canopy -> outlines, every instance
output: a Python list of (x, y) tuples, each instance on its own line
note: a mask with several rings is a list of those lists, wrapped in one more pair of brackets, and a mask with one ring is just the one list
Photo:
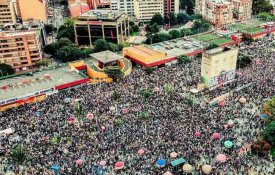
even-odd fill
[(243, 97), (242, 96), (239, 100), (239, 102), (243, 104), (246, 103), (246, 99)]
[(182, 158), (178, 158), (180, 159), (177, 159), (173, 161), (171, 161), (171, 165), (174, 167), (184, 163), (186, 162), (186, 160)]
[(169, 171), (168, 171), (163, 174), (164, 175), (174, 175)]
[(264, 114), (261, 115), (261, 119), (267, 119), (268, 117), (268, 115), (264, 113)]
[(215, 139), (219, 139), (220, 138), (220, 134), (218, 133), (213, 133), (212, 138)]
[(107, 162), (103, 160), (101, 161), (100, 161), (99, 165), (104, 166), (105, 166)]
[(230, 119), (230, 121), (229, 119), (227, 123), (229, 126), (233, 126), (234, 125), (234, 121)]
[(171, 152), (170, 155), (171, 158), (176, 158), (178, 154), (175, 152)]
[(216, 160), (220, 162), (226, 162), (226, 155), (224, 154), (220, 154), (216, 156)]
[(205, 174), (209, 174), (211, 172), (212, 168), (210, 165), (204, 165), (202, 166), (202, 170)]
[(79, 159), (75, 161), (77, 165), (82, 165), (83, 164), (83, 160)]
[(116, 165), (114, 166), (115, 168), (115, 170), (119, 170), (124, 168), (124, 162), (121, 161), (114, 164)]
[(197, 89), (191, 89), (190, 92), (195, 94), (199, 92), (199, 90)]
[(53, 165), (51, 168), (52, 170), (56, 172), (59, 171), (60, 167), (56, 165)]
[(64, 101), (66, 103), (68, 103), (72, 100), (69, 98), (65, 98)]
[(146, 152), (142, 149), (139, 149), (138, 152), (139, 155), (142, 155)]
[(14, 129), (12, 128), (6, 128), (8, 129), (2, 130), (1, 129), (0, 134), (10, 134), (14, 133)]
[(92, 113), (88, 113), (86, 117), (88, 120), (94, 119), (92, 118), (94, 117)]
[(155, 92), (161, 91), (160, 90), (160, 88), (156, 87), (152, 90)]
[(156, 161), (156, 165), (159, 167), (161, 167), (165, 166), (166, 162), (164, 159), (160, 159)]
[(112, 105), (109, 109), (111, 110), (109, 111), (114, 111), (115, 109), (114, 105), (113, 107)]
[(39, 117), (41, 114), (42, 113), (38, 111), (34, 113), (36, 114), (35, 115)]
[(182, 168), (184, 172), (189, 173), (192, 171), (192, 166), (189, 164), (185, 164), (185, 166), (184, 164)]
[(224, 146), (227, 148), (231, 148), (233, 146), (233, 142), (232, 142), (228, 140), (224, 142)]
[(198, 137), (202, 134), (199, 132), (195, 132), (195, 136)]

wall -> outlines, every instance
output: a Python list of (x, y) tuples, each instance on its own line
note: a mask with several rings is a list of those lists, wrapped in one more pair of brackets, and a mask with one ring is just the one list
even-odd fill
[(45, 22), (47, 21), (47, 10), (46, 6), (43, 2), (45, 1), (43, 0), (18, 0), (19, 10), (20, 8), (20, 13), (22, 20), (27, 20), (32, 19), (39, 20)]

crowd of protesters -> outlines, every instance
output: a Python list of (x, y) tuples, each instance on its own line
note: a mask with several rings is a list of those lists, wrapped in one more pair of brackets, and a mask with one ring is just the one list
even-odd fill
[[(176, 175), (184, 174), (181, 167), (172, 167), (169, 162), (181, 157), (194, 168), (191, 174), (202, 174), (201, 166), (207, 164), (213, 167), (211, 174), (247, 174), (251, 171), (257, 171), (264, 175), (269, 175), (275, 172), (271, 158), (262, 158), (252, 155), (248, 152), (240, 153), (242, 147), (258, 139), (263, 128), (263, 122), (259, 116), (262, 103), (275, 94), (275, 81), (274, 77), (275, 59), (275, 52), (271, 50), (274, 37), (270, 36), (250, 44), (251, 45), (240, 44), (240, 52), (252, 57), (252, 63), (245, 68), (237, 69), (236, 79), (232, 82), (212, 90), (205, 90), (196, 94), (190, 94), (189, 90), (195, 87), (200, 80), (200, 59), (196, 58), (189, 63), (159, 68), (150, 74), (141, 69), (135, 68), (130, 75), (115, 83), (88, 84), (72, 89), (62, 91), (48, 97), (45, 101), (34, 104), (27, 104), (16, 109), (12, 109), (2, 113), (0, 119), (0, 130), (8, 128), (15, 128), (15, 133), (22, 138), (16, 144), (6, 137), (1, 138), (1, 146), (9, 150), (17, 144), (22, 145), (27, 149), (28, 159), (23, 166), (19, 166), (8, 157), (8, 150), (5, 156), (0, 157), (0, 174), (10, 171), (17, 173), (22, 172), (26, 174), (53, 174), (51, 168), (54, 164), (60, 167), (59, 174), (66, 175), (95, 175), (99, 174), (110, 175), (120, 174), (127, 175), (161, 175), (168, 171)], [(222, 105), (209, 105), (208, 101), (226, 93), (230, 94)], [(214, 159), (219, 154), (226, 154), (227, 160), (224, 164)], [(117, 172), (114, 168), (114, 164), (122, 160), (126, 166)], [(145, 89), (151, 89), (153, 94), (148, 98), (144, 98), (141, 92)], [(163, 167), (157, 167), (155, 162), (159, 159), (165, 159), (168, 163)], [(79, 103), (83, 109), (80, 115), (75, 112), (75, 103)], [(227, 140), (233, 141), (232, 149), (225, 148), (223, 143)], [(230, 119), (235, 122), (232, 127), (224, 127)], [(213, 133), (220, 133), (220, 138), (215, 140), (211, 137)], [(170, 158), (170, 152), (177, 152), (177, 158)], [(246, 104), (241, 104), (238, 100), (242, 97), (246, 99)], [(78, 159), (84, 160), (81, 165), (75, 164)], [(93, 114), (93, 119), (85, 118), (87, 114)], [(68, 118), (75, 118), (73, 123), (68, 123)], [(192, 104), (188, 103), (187, 97), (192, 97)], [(137, 154), (140, 149), (144, 150), (144, 155)], [(168, 84), (173, 87), (169, 92), (166, 88)], [(105, 166), (100, 165), (100, 161), (107, 161)], [(146, 113), (147, 118), (141, 118), (142, 113)], [(195, 132), (201, 132), (200, 136), (195, 136)], [(123, 121), (119, 124), (115, 124), (118, 120)], [(114, 91), (118, 96), (114, 99)]]

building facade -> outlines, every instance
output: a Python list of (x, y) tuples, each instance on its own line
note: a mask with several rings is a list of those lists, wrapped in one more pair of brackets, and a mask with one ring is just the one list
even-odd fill
[(129, 22), (128, 15), (123, 12), (118, 11), (106, 10), (91, 10), (86, 13), (79, 16), (78, 19), (75, 23), (75, 41), (77, 45), (82, 46), (92, 46), (94, 42), (98, 39), (104, 39), (110, 42), (113, 42), (119, 44), (122, 42), (127, 40), (130, 35), (129, 26)]
[(164, 0), (164, 16), (168, 16), (170, 13), (174, 13), (175, 14), (179, 13), (179, 0)]
[(162, 14), (160, 15), (164, 16), (164, 1), (162, 0), (134, 0), (134, 12), (135, 16), (139, 21), (140, 22), (146, 22), (150, 21), (153, 16), (157, 13)]
[(11, 65), (14, 69), (21, 70), (27, 69), (29, 67), (34, 66), (36, 62), (42, 59), (40, 46), (39, 37), (40, 37), (36, 31), (28, 31), (26, 32), (15, 32), (9, 33), (1, 32), (0, 35), (0, 63), (3, 63)]
[(134, 1), (132, 0), (112, 0), (110, 1), (111, 5), (111, 9), (113, 10), (117, 10), (122, 11), (129, 15), (129, 16), (133, 16), (134, 14)]
[(4, 26), (6, 24), (16, 24), (16, 15), (14, 5), (15, 4), (11, 1), (13, 0), (0, 0), (0, 26)]
[(242, 21), (251, 19), (252, 11), (252, 0), (196, 0), (195, 9), (196, 13), (201, 14), (204, 18), (208, 20), (216, 27), (220, 28), (232, 23), (236, 20), (237, 21)]
[(34, 20), (38, 20), (43, 22), (47, 22), (48, 17), (47, 12), (47, 1), (45, 0), (17, 0), (18, 8), (19, 13), (21, 18), (23, 21), (32, 19)]

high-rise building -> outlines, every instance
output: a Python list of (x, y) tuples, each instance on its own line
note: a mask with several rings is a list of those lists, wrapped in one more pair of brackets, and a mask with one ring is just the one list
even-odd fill
[(107, 10), (90, 10), (84, 14), (80, 15), (75, 23), (75, 41), (77, 45), (82, 46), (90, 46), (98, 39), (104, 39), (110, 42), (113, 42), (118, 44), (122, 42), (127, 40), (130, 34), (129, 27), (129, 22), (128, 15), (123, 12), (119, 11)]
[(15, 12), (14, 3), (13, 4), (12, 0), (0, 0), (0, 26), (4, 26), (6, 24), (16, 24), (16, 16)]
[(158, 13), (162, 15), (163, 17), (164, 13), (164, 1), (162, 0), (134, 0), (134, 12), (135, 16), (139, 21), (140, 22), (146, 22), (150, 21), (154, 14)]
[(109, 1), (111, 2), (111, 9), (113, 10), (117, 10), (122, 11), (126, 13), (130, 16), (133, 16), (134, 14), (134, 4), (133, 0), (113, 0)]
[(179, 13), (179, 0), (164, 0), (164, 16), (168, 16), (170, 13), (174, 13), (175, 14)]
[(40, 37), (39, 32), (35, 31), (28, 31), (24, 32), (10, 32), (12, 33), (4, 32), (0, 32), (0, 63), (10, 64), (13, 68), (20, 70), (33, 66), (37, 61), (41, 60), (41, 53), (39, 37)]
[(196, 13), (201, 14), (204, 18), (208, 20), (216, 26), (214, 27), (222, 27), (226, 25), (230, 24), (235, 20), (240, 21), (247, 20), (251, 19), (252, 9), (252, 0), (196, 0), (196, 5), (195, 3), (196, 9)]
[(17, 0), (19, 14), (23, 21), (26, 20), (31, 20), (29, 19), (38, 20), (44, 22), (46, 22), (48, 18), (47, 11), (47, 1), (45, 0)]

